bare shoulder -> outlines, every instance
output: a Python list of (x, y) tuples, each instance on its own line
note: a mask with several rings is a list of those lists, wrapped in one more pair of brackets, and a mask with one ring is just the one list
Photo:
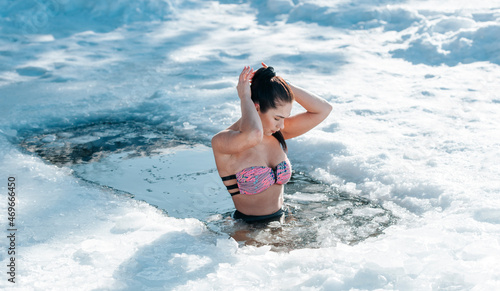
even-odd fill
[(218, 154), (220, 150), (220, 148), (223, 142), (226, 137), (224, 136), (228, 134), (229, 129), (225, 129), (225, 130), (219, 132), (212, 137), (211, 142), (212, 148), (214, 152), (214, 154)]
[(251, 148), (260, 143), (262, 139), (262, 131), (258, 130), (247, 132), (244, 134), (237, 130), (232, 129), (228, 128), (214, 135), (211, 141), (212, 146), (214, 153), (223, 154), (236, 154), (242, 152), (247, 149)]
[(217, 153), (224, 149), (227, 142), (231, 140), (238, 132), (230, 128), (228, 128), (219, 132), (212, 137), (211, 142), (212, 147), (215, 153)]

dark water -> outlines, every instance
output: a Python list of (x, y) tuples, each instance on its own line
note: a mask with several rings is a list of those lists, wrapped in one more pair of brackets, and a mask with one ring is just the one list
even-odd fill
[(229, 234), (243, 245), (252, 245), (257, 246), (270, 245), (273, 251), (287, 251), (303, 248), (318, 248), (334, 246), (338, 243), (353, 245), (361, 242), (369, 238), (383, 234), (383, 230), (397, 222), (397, 217), (377, 203), (368, 199), (337, 190), (330, 185), (322, 184), (308, 177), (302, 173), (294, 173), (291, 180), (285, 187), (285, 207), (288, 213), (281, 222), (276, 221), (262, 224), (249, 224), (226, 218), (232, 215), (226, 212), (224, 219), (208, 224), (212, 229)]
[(134, 121), (107, 121), (103, 120), (77, 126), (64, 128), (55, 127), (39, 132), (26, 130), (21, 133), (20, 146), (30, 152), (34, 153), (53, 164), (60, 166), (84, 163), (97, 162), (101, 159), (111, 154), (121, 152), (128, 152), (136, 156), (146, 156), (154, 154), (155, 150), (193, 143), (175, 134), (174, 128), (161, 128), (151, 124)]

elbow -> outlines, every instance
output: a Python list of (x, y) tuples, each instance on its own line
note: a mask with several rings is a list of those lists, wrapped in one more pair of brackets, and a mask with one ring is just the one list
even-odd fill
[(214, 152), (219, 148), (220, 142), (220, 132), (218, 133), (212, 137), (211, 141), (211, 145), (212, 149)]
[(215, 142), (217, 134), (215, 135), (211, 138), (211, 145), (213, 149), (215, 145)]
[(323, 120), (327, 118), (333, 109), (333, 107), (329, 102), (325, 100), (323, 107), (322, 105), (323, 111), (322, 109)]
[(325, 115), (329, 115), (333, 109), (333, 106), (327, 101), (325, 101), (324, 110), (325, 110), (327, 114)]

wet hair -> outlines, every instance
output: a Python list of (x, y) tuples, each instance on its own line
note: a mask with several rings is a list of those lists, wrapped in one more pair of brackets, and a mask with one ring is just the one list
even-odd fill
[[(279, 76), (276, 76), (273, 66), (265, 68), (263, 67), (256, 71), (252, 79), (251, 88), (251, 98), (254, 103), (259, 105), (259, 107), (262, 113), (266, 113), (271, 108), (275, 108), (284, 103), (292, 103), (294, 99), (292, 90), (285, 80)], [(273, 135), (279, 142), (284, 151), (288, 149), (284, 138), (281, 132), (277, 131)]]

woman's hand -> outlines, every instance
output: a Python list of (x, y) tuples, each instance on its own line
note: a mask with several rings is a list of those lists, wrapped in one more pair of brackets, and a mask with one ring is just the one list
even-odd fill
[(242, 116), (238, 121), (228, 128), (215, 135), (212, 139), (212, 147), (214, 151), (214, 154), (224, 154), (228, 155), (232, 154), (236, 154), (253, 147), (260, 143), (263, 138), (263, 133), (262, 122), (256, 109), (256, 105), (252, 101), (251, 96), (250, 83), (254, 73), (252, 68), (245, 66), (239, 77), (238, 85), (236, 86), (240, 100)]
[[(303, 134), (310, 130), (320, 123), (330, 114), (332, 107), (327, 101), (320, 97), (303, 89), (293, 85), (287, 82), (294, 95), (294, 100), (307, 110), (306, 112), (300, 113), (285, 119), (285, 127), (281, 131), (286, 140)], [(263, 62), (261, 63), (264, 68), (268, 68), (269, 67)]]
[(241, 100), (250, 99), (251, 99), (251, 96), (250, 83), (254, 73), (254, 70), (248, 66), (245, 66), (239, 77), (239, 79), (237, 87), (238, 95)]

